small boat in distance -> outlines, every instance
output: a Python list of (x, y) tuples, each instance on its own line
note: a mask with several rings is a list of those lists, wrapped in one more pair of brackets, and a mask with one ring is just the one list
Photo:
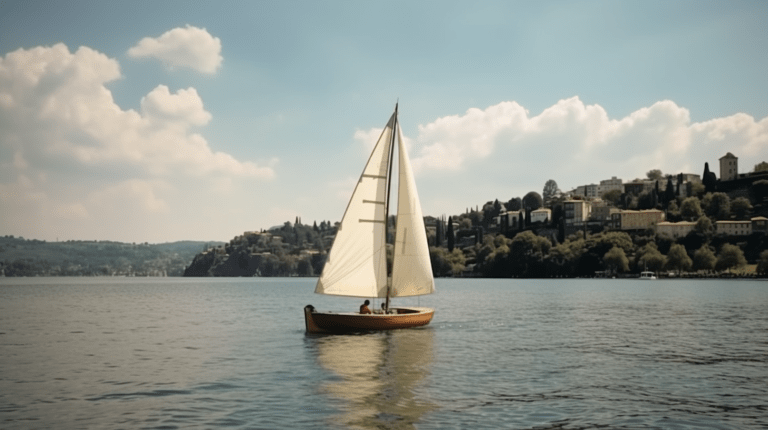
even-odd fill
[(641, 271), (640, 278), (638, 279), (645, 280), (655, 280), (657, 279), (654, 272), (650, 271), (643, 271), (642, 273)]
[[(435, 309), (420, 307), (390, 307), (390, 298), (431, 294), (435, 289), (424, 223), (414, 179), (398, 121), (398, 105), (378, 140), (352, 194), (315, 290), (319, 294), (367, 298), (385, 298), (381, 313), (363, 314), (355, 312), (319, 312), (310, 304), (304, 308), (306, 332), (339, 332), (385, 330), (422, 326), (430, 323)], [(398, 190), (395, 235), (392, 264), (387, 264), (387, 237), (393, 158), (396, 145), (398, 152)]]

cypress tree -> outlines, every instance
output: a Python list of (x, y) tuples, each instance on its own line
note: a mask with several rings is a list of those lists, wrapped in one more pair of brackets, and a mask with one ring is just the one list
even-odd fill
[(455, 238), (453, 225), (452, 218), (450, 215), (448, 219), (447, 238), (447, 243), (448, 251), (451, 252), (453, 251), (455, 243)]
[(672, 178), (670, 177), (669, 176), (664, 196), (664, 203), (666, 207), (675, 197), (674, 186), (672, 182)]
[(705, 191), (708, 193), (714, 192), (716, 187), (717, 181), (716, 175), (709, 170), (708, 162), (705, 162), (705, 168), (704, 173), (702, 178), (702, 182), (705, 187)]

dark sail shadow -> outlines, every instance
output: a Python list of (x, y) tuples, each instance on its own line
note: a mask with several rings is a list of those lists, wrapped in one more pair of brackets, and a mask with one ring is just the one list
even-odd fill
[(413, 428), (428, 413), (436, 409), (436, 405), (423, 395), (425, 390), (419, 390), (425, 383), (433, 361), (433, 330), (429, 328), (351, 335), (313, 336), (311, 340), (315, 347), (317, 362), (334, 377), (317, 388), (319, 393), (327, 398), (339, 412), (330, 419), (329, 425), (351, 428), (383, 428), (404, 429)]

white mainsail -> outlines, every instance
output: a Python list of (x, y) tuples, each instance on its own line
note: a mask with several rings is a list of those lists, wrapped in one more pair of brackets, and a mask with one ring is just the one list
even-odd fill
[(393, 266), (391, 296), (398, 297), (430, 294), (434, 292), (434, 281), (424, 223), (417, 191), (409, 160), (400, 129), (398, 127), (398, 137), (399, 167), (397, 223), (393, 256)]
[(422, 295), (435, 292), (424, 223), (414, 180), (395, 112), (382, 133), (360, 178), (344, 215), (315, 292), (321, 294), (361, 297), (387, 297), (386, 228), (386, 209), (389, 174), (389, 159), (394, 141), (398, 141), (399, 164), (398, 207), (390, 297)]
[(361, 297), (386, 297), (386, 282), (387, 278), (385, 233), (386, 227), (386, 204), (387, 182), (391, 140), (397, 114), (393, 114), (382, 133), (356, 186), (342, 220), (329, 255), (317, 284), (315, 292), (321, 294)]

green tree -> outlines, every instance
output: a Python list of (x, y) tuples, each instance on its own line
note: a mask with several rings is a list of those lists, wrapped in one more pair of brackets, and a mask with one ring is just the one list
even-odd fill
[(730, 206), (731, 212), (736, 218), (740, 220), (747, 219), (752, 207), (748, 199), (742, 197), (738, 197), (731, 202)]
[(689, 271), (692, 265), (692, 260), (688, 255), (683, 245), (677, 244), (673, 244), (670, 248), (667, 258), (666, 268), (669, 270), (683, 271)]
[(706, 214), (711, 218), (719, 220), (727, 220), (730, 215), (730, 200), (726, 193), (719, 192), (714, 193), (709, 193), (704, 196), (701, 203)]
[(451, 253), (444, 248), (434, 247), (430, 247), (430, 257), (434, 276), (454, 276), (460, 274), (465, 268), (466, 259), (463, 253), (459, 249), (454, 249)]
[(511, 251), (516, 255), (523, 255), (530, 252), (542, 254), (546, 254), (551, 247), (551, 243), (545, 238), (537, 235), (530, 231), (526, 231), (518, 234), (511, 240), (510, 247)]
[(697, 197), (701, 198), (706, 192), (706, 187), (700, 182), (692, 182), (691, 185), (691, 195)]
[(665, 206), (669, 204), (675, 197), (675, 191), (674, 186), (672, 180), (672, 176), (669, 176), (668, 179), (664, 193), (662, 199)]
[(702, 178), (702, 182), (705, 187), (706, 193), (710, 193), (714, 192), (717, 184), (717, 179), (715, 174), (709, 170), (708, 163), (705, 162), (705, 167), (704, 172)]
[(739, 268), (745, 266), (747, 263), (742, 250), (737, 246), (726, 243), (721, 248), (717, 258), (717, 261), (714, 268), (719, 271), (724, 270), (729, 270), (732, 268)]
[(522, 199), (523, 209), (529, 209), (532, 211), (542, 207), (543, 203), (543, 199), (537, 192), (531, 191), (525, 195)]
[(543, 206), (550, 206), (555, 196), (560, 193), (557, 183), (554, 180), (550, 179), (545, 183), (543, 190), (542, 196), (543, 200)]
[(694, 253), (693, 264), (693, 270), (698, 271), (706, 271), (708, 272), (714, 270), (717, 259), (715, 255), (711, 249), (705, 244), (699, 249)]
[(663, 178), (663, 174), (661, 170), (657, 169), (654, 169), (647, 172), (646, 175), (649, 180), (659, 180)]
[(763, 250), (760, 254), (756, 270), (757, 273), (763, 275), (768, 275), (768, 250)]
[(710, 235), (713, 231), (713, 224), (711, 220), (706, 216), (701, 216), (697, 221), (694, 227), (694, 230), (702, 234), (706, 235)]
[(702, 214), (702, 211), (699, 199), (695, 197), (688, 197), (681, 202), (680, 210), (681, 216), (685, 219), (691, 221), (700, 218)]
[(752, 190), (754, 194), (757, 203), (762, 203), (768, 196), (768, 180), (757, 180), (752, 185)]
[(668, 203), (667, 210), (668, 221), (672, 222), (681, 221), (681, 213), (677, 203), (677, 199), (673, 199)]
[(509, 200), (505, 205), (508, 211), (517, 211), (521, 209), (522, 207), (522, 200), (518, 197), (514, 197)]
[(642, 210), (653, 209), (655, 206), (655, 191), (645, 191), (641, 192), (637, 198), (637, 209)]
[(536, 272), (541, 268), (540, 264), (551, 247), (551, 243), (543, 237), (537, 235), (530, 231), (524, 231), (516, 235), (509, 243), (509, 260), (506, 262), (511, 270), (513, 275), (535, 277), (542, 275)]
[(314, 276), (314, 273), (310, 257), (305, 257), (298, 260), (296, 269), (299, 276)]
[(664, 267), (666, 260), (665, 256), (660, 252), (654, 242), (649, 242), (637, 252), (637, 268), (640, 270), (660, 271)]
[(562, 243), (551, 248), (547, 255), (546, 260), (551, 272), (551, 276), (556, 277), (570, 277), (575, 275), (579, 260), (585, 251), (585, 239), (572, 235)]
[(618, 247), (622, 249), (627, 253), (632, 252), (634, 247), (631, 237), (626, 232), (612, 231), (608, 231), (592, 235), (586, 240), (585, 245), (588, 250), (597, 250), (602, 255), (613, 247)]
[(622, 194), (620, 190), (614, 189), (604, 192), (601, 197), (604, 201), (612, 203), (611, 204), (618, 207), (621, 199)]
[(619, 247), (612, 247), (603, 257), (603, 261), (605, 265), (609, 270), (621, 272), (625, 272), (629, 270), (629, 262), (623, 249)]
[(448, 219), (447, 238), (447, 247), (449, 252), (453, 252), (455, 243), (455, 236), (452, 218), (450, 215)]

